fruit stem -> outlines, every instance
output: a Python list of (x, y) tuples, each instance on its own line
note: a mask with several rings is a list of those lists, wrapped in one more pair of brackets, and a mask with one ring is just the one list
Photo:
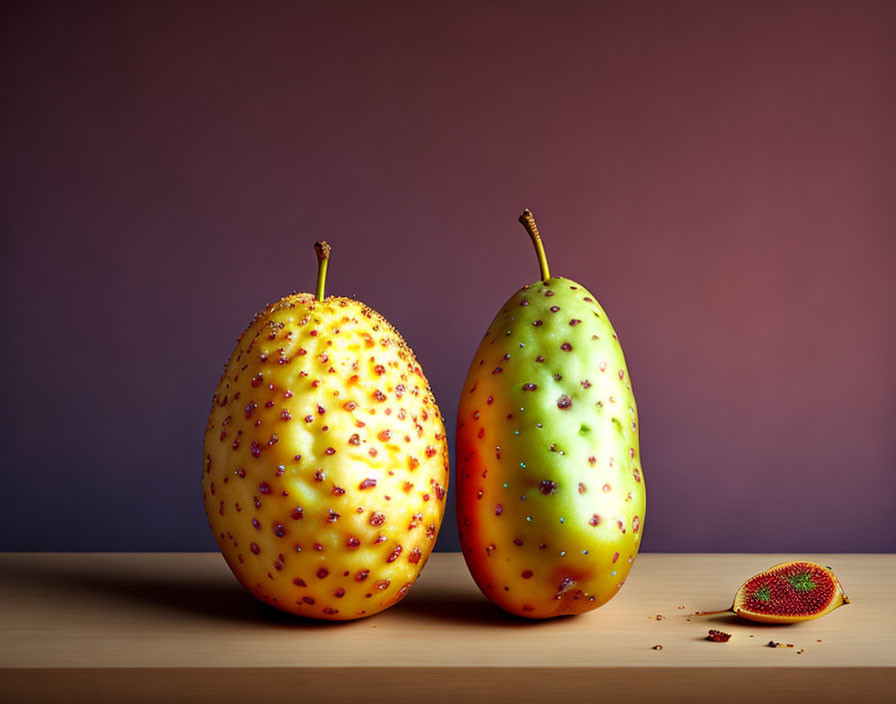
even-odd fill
[(550, 273), (546, 256), (544, 249), (533, 214), (529, 209), (525, 209), (519, 218), (519, 222), (522, 224), (529, 234), (535, 247), (543, 282), (547, 283), (550, 278)]
[(322, 302), (324, 298), (325, 284), (329, 258), (331, 251), (331, 246), (325, 241), (316, 242), (314, 246), (318, 261), (318, 270), (316, 286), (316, 296), (317, 300)]

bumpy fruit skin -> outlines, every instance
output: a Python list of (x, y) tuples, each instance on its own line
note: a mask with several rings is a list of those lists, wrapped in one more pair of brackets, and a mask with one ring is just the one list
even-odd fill
[(849, 602), (838, 579), (831, 568), (806, 561), (792, 561), (779, 564), (751, 578), (741, 586), (736, 595), (731, 610), (740, 617), (755, 621), (779, 624), (795, 623), (820, 617)]
[(382, 316), (357, 301), (332, 296), (319, 303), (311, 294), (293, 294), (272, 305), (257, 316), (239, 340), (217, 388), (205, 436), (202, 494), (209, 523), (223, 556), (240, 582), (259, 599), (287, 612), (320, 619), (345, 620), (375, 614), (402, 599), (416, 579), (433, 549), (444, 512), (449, 462), (443, 422), (427, 382), (410, 348)]
[(606, 314), (591, 293), (581, 285), (559, 276), (523, 287), (499, 311), (476, 352), (462, 392), (457, 420), (457, 517), (464, 557), (478, 586), (489, 599), (511, 613), (532, 619), (587, 612), (610, 600), (621, 587), (637, 553), (644, 525), (645, 486), (640, 464), (636, 407), (621, 346)]

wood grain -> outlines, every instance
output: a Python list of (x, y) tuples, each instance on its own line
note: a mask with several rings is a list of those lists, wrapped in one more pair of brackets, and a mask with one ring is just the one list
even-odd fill
[[(243, 592), (218, 554), (12, 554), (0, 555), (0, 691), (12, 701), (215, 701), (228, 699), (359, 701), (540, 700), (590, 701), (614, 695), (633, 701), (872, 701), (893, 701), (896, 690), (896, 596), (896, 555), (736, 555), (648, 554), (640, 556), (620, 596), (596, 611), (579, 617), (533, 622), (511, 617), (491, 606), (476, 588), (458, 554), (435, 554), (407, 598), (396, 607), (369, 619), (343, 623), (310, 622), (275, 611)], [(833, 566), (853, 602), (818, 620), (789, 626), (756, 625), (730, 616), (694, 617), (693, 611), (727, 608), (737, 587), (751, 574), (794, 556)], [(734, 634), (728, 644), (706, 642), (707, 629), (718, 628)], [(793, 648), (768, 648), (769, 639), (794, 644)]]

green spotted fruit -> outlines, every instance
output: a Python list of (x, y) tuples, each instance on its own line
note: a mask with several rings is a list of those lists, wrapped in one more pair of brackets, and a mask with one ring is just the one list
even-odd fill
[(587, 612), (609, 601), (623, 585), (638, 551), (645, 519), (645, 486), (639, 451), (637, 410), (622, 349), (607, 315), (592, 293), (575, 281), (550, 274), (541, 239), (531, 213), (527, 209), (520, 218), (532, 238), (539, 259), (541, 279), (518, 290), (499, 311), (476, 352), (464, 384), (457, 417), (457, 519), (464, 558), (478, 586), (491, 601), (511, 613), (532, 619)]

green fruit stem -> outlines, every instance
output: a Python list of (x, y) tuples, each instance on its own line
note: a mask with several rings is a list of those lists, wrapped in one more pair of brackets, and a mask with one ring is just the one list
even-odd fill
[(325, 284), (329, 258), (331, 251), (331, 246), (325, 241), (315, 242), (314, 248), (318, 259), (318, 270), (316, 286), (316, 296), (317, 300), (322, 302), (324, 299)]
[(544, 249), (533, 214), (530, 210), (525, 209), (519, 218), (519, 222), (522, 224), (529, 234), (535, 247), (541, 273), (542, 281), (546, 284), (550, 278), (550, 273), (546, 256)]

